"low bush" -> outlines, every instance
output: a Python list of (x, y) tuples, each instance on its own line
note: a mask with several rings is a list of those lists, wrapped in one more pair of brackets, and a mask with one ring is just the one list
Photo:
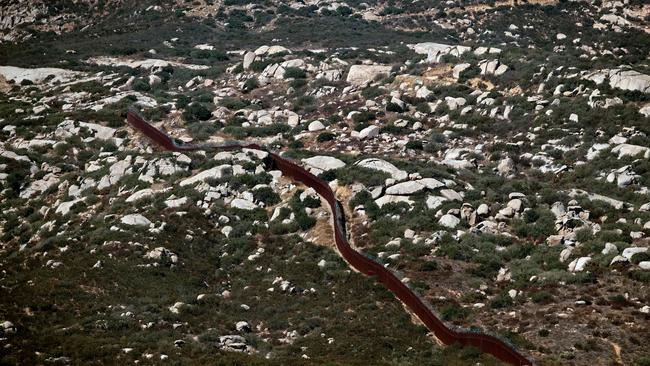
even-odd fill
[(286, 68), (284, 73), (284, 77), (288, 79), (290, 78), (297, 79), (302, 79), (306, 78), (306, 72), (303, 70), (299, 68), (295, 67), (289, 67), (287, 68)]
[(192, 122), (208, 120), (212, 116), (212, 112), (206, 108), (206, 107), (199, 103), (193, 103), (188, 105), (182, 115), (186, 122)]

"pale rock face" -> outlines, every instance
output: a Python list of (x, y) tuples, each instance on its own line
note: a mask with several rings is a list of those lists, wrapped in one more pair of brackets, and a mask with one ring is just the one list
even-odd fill
[(496, 282), (507, 282), (511, 280), (511, 273), (509, 269), (507, 268), (500, 268), (496, 278)]
[(606, 255), (612, 254), (616, 254), (618, 253), (618, 249), (617, 248), (614, 244), (610, 243), (606, 243), (605, 246), (605, 247), (601, 252), (601, 254)]
[(453, 98), (455, 97), (445, 97), (445, 101), (450, 110), (455, 110), (462, 106), (466, 105), (466, 99), (461, 97)]
[(233, 169), (231, 165), (225, 164), (203, 171), (191, 177), (185, 179), (180, 182), (180, 186), (185, 186), (194, 184), (198, 182), (202, 182), (210, 178), (218, 179), (224, 177), (232, 175)]
[(571, 272), (582, 272), (585, 268), (586, 265), (591, 261), (591, 257), (582, 257), (575, 259), (569, 264), (568, 269)]
[(296, 127), (300, 122), (300, 116), (296, 114), (291, 114), (293, 115), (289, 115), (287, 119), (287, 124), (292, 127)]
[(614, 257), (610, 263), (610, 266), (617, 265), (615, 264), (622, 263), (628, 263), (629, 261), (627, 258), (620, 255), (618, 255)]
[(185, 303), (179, 302), (175, 302), (170, 308), (169, 306), (169, 311), (175, 314), (179, 314), (182, 307), (186, 305)]
[(169, 208), (177, 208), (187, 203), (188, 200), (187, 197), (183, 197), (176, 199), (172, 199), (165, 201), (165, 205)]
[(94, 132), (94, 137), (103, 140), (107, 140), (113, 138), (116, 131), (114, 128), (108, 127), (93, 123), (79, 122), (79, 126), (87, 128)]
[(609, 79), (610, 77), (610, 85), (615, 88), (624, 89), (622, 90), (639, 91), (645, 93), (650, 92), (650, 75), (645, 75), (633, 70), (623, 70), (615, 72), (610, 72)]
[(19, 197), (25, 199), (44, 192), (60, 183), (57, 176), (50, 173), (43, 177), (42, 179), (31, 182), (29, 186), (20, 192)]
[(163, 247), (156, 247), (156, 248), (152, 250), (147, 252), (143, 257), (147, 259), (160, 260), (163, 258), (169, 258), (172, 263), (177, 263), (178, 261), (178, 256), (174, 253), (167, 249)]
[(352, 65), (348, 73), (346, 81), (351, 84), (359, 86), (364, 84), (373, 80), (380, 75), (385, 75), (390, 74), (391, 66), (377, 65)]
[(302, 159), (302, 162), (313, 172), (311, 173), (318, 172), (314, 174), (319, 174), (324, 171), (336, 169), (344, 167), (346, 163), (336, 158), (328, 156), (315, 156), (308, 158)]
[(607, 143), (597, 143), (590, 147), (587, 153), (586, 157), (588, 160), (592, 160), (597, 157), (600, 152), (601, 151), (606, 149), (611, 145)]
[(639, 113), (646, 117), (650, 117), (650, 104), (646, 104), (646, 105), (640, 108)]
[(515, 165), (514, 160), (508, 157), (509, 158), (502, 159), (499, 163), (497, 167), (497, 171), (502, 175), (509, 175), (515, 172)]
[(604, 69), (594, 72), (588, 73), (582, 78), (594, 81), (597, 84), (601, 84), (607, 79), (611, 87), (618, 88), (623, 90), (638, 91), (645, 93), (650, 92), (650, 75), (643, 74), (637, 71), (629, 69)]
[(150, 226), (152, 222), (147, 219), (147, 218), (140, 214), (128, 214), (121, 218), (121, 223), (131, 226)]
[(57, 68), (23, 68), (11, 66), (0, 66), (0, 74), (7, 80), (12, 80), (19, 84), (24, 80), (28, 80), (36, 84), (43, 82), (48, 76), (53, 75), (53, 79), (49, 80), (49, 83), (62, 82), (67, 82), (83, 74), (83, 73)]
[(148, 79), (148, 83), (150, 86), (154, 86), (159, 84), (163, 81), (162, 80), (159, 76), (155, 75), (149, 75)]
[(209, 68), (211, 66), (203, 65), (195, 65), (178, 62), (168, 61), (160, 59), (151, 59), (133, 60), (122, 58), (102, 56), (92, 57), (87, 60), (88, 63), (96, 65), (101, 65), (117, 67), (124, 66), (132, 68), (153, 69), (161, 69), (168, 66), (180, 67), (195, 70), (204, 70)]
[(441, 161), (441, 164), (452, 168), (456, 170), (471, 169), (475, 166), (474, 165), (473, 163), (469, 161), (457, 159), (445, 159)]
[(264, 55), (268, 52), (269, 48), (269, 46), (264, 45), (259, 47), (253, 52), (257, 55), (260, 56)]
[(311, 122), (308, 126), (308, 131), (313, 132), (315, 132), (320, 131), (325, 129), (325, 127), (321, 121), (316, 120), (316, 121)]
[(55, 212), (64, 216), (69, 213), (70, 209), (77, 203), (84, 201), (84, 198), (81, 198), (70, 201), (61, 203), (57, 208)]
[(546, 242), (549, 246), (556, 246), (562, 244), (564, 237), (563, 235), (551, 235), (547, 237)]
[(255, 53), (256, 52), (247, 52), (244, 56), (242, 65), (244, 70), (248, 70), (253, 62), (255, 61), (257, 56)]
[(635, 157), (638, 155), (642, 155), (646, 159), (650, 158), (650, 148), (642, 146), (629, 144), (621, 144), (612, 148), (611, 152), (617, 154), (619, 159), (626, 156)]
[(288, 49), (282, 46), (276, 45), (272, 46), (270, 46), (266, 52), (266, 54), (270, 56), (273, 55), (281, 53), (290, 53), (292, 52)]
[(378, 136), (379, 134), (380, 128), (377, 126), (372, 125), (365, 128), (360, 131), (358, 136), (360, 140), (370, 139)]
[(443, 189), (439, 191), (441, 195), (442, 196), (447, 199), (453, 201), (462, 201), (464, 196), (460, 193), (454, 190), (450, 189)]
[(483, 203), (481, 204), (480, 204), (476, 211), (476, 214), (480, 216), (485, 216), (489, 214), (489, 207), (487, 204)]
[(631, 260), (632, 258), (635, 254), (644, 253), (648, 252), (648, 248), (646, 247), (631, 247), (624, 249), (622, 253), (622, 256), (628, 260)]
[(97, 187), (100, 190), (111, 186), (115, 184), (124, 176), (131, 173), (131, 157), (129, 156), (123, 160), (117, 162), (112, 165), (109, 169), (109, 174), (103, 177), (98, 184)]
[(385, 195), (375, 200), (375, 202), (379, 207), (383, 207), (383, 205), (390, 203), (395, 203), (404, 202), (410, 205), (413, 205), (413, 201), (408, 198), (407, 196), (391, 195)]
[(392, 164), (383, 160), (375, 158), (369, 158), (360, 161), (355, 164), (357, 165), (366, 168), (374, 170), (378, 170), (387, 173), (394, 179), (397, 181), (401, 181), (408, 178), (408, 173), (404, 171), (399, 169)]
[(432, 93), (426, 86), (422, 86), (417, 90), (416, 95), (417, 98), (425, 99)]
[(237, 331), (242, 332), (249, 332), (251, 331), (251, 327), (249, 323), (245, 321), (238, 321), (235, 326)]
[(459, 78), (461, 73), (471, 67), (471, 64), (467, 63), (462, 63), (454, 66), (452, 70), (452, 74), (455, 79), (457, 79)]
[(386, 190), (386, 194), (393, 195), (410, 195), (415, 193), (420, 192), (425, 189), (425, 186), (420, 183), (416, 181), (407, 181), (405, 182), (399, 183), (389, 187)]
[(629, 172), (625, 172), (625, 173), (617, 175), (616, 177), (617, 185), (622, 188), (634, 184), (636, 181), (638, 176), (635, 174)]
[(515, 212), (519, 212), (522, 210), (523, 206), (523, 202), (519, 199), (512, 199), (514, 200), (509, 201), (507, 205), (508, 207), (513, 209)]
[(233, 208), (235, 208), (245, 210), (253, 210), (259, 207), (254, 203), (248, 200), (238, 198), (234, 198), (230, 204)]
[(496, 218), (498, 220), (505, 220), (511, 218), (515, 215), (516, 211), (511, 207), (506, 207), (502, 209), (497, 213)]
[(481, 75), (493, 75), (498, 76), (504, 74), (509, 68), (506, 64), (501, 64), (499, 60), (493, 59), (495, 60), (486, 60), (479, 63), (479, 67), (481, 70)]
[(428, 196), (426, 202), (427, 208), (431, 210), (435, 209), (443, 204), (447, 199), (443, 197), (435, 196)]
[(439, 219), (438, 223), (441, 225), (451, 229), (455, 228), (460, 222), (460, 219), (457, 217), (449, 214), (445, 214)]
[(625, 26), (630, 25), (630, 22), (624, 18), (615, 14), (610, 13), (604, 15), (600, 17), (600, 20), (606, 22), (614, 24), (620, 26)]
[(16, 332), (16, 329), (14, 325), (11, 321), (2, 321), (4, 322), (0, 323), (0, 328), (2, 328), (3, 333), (6, 334), (12, 334)]
[(425, 187), (430, 190), (434, 190), (438, 188), (445, 187), (445, 184), (433, 178), (425, 178), (417, 180), (417, 183), (421, 184)]
[(469, 47), (457, 45), (458, 46), (448, 45), (439, 43), (429, 42), (424, 42), (413, 45), (409, 45), (416, 53), (420, 54), (427, 55), (427, 62), (433, 63), (437, 63), (441, 61), (442, 57), (446, 55), (450, 55), (458, 57), (467, 52), (471, 51), (471, 48)]

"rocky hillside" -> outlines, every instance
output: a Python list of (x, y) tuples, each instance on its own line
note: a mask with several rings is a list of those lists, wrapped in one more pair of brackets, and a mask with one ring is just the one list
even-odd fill
[(257, 143), (296, 161), (329, 183), (346, 209), (349, 236), (356, 248), (400, 275), (448, 324), (498, 335), (541, 365), (650, 365), (650, 354), (644, 342), (650, 335), (650, 6), (642, 1), (397, 1), (298, 2), (228, 0), (220, 1), (9, 1), (0, 7), (0, 352), (1, 364), (113, 364), (136, 363), (315, 365), (493, 365), (499, 362), (472, 349), (442, 346), (384, 287), (352, 270), (333, 246), (330, 212), (317, 194), (269, 166), (265, 151), (169, 153), (161, 150), (125, 123), (126, 110), (133, 108), (180, 142), (228, 143), (234, 140)]

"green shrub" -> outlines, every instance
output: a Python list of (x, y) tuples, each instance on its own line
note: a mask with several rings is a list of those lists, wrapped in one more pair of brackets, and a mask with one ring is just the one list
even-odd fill
[(353, 121), (357, 124), (374, 120), (376, 116), (373, 112), (367, 111), (362, 111), (358, 113), (355, 113), (352, 117)]
[(336, 136), (335, 134), (327, 132), (322, 132), (324, 133), (320, 133), (317, 137), (317, 142), (325, 142), (335, 140)]
[(311, 217), (303, 210), (299, 210), (298, 212), (295, 212), (295, 217), (296, 223), (297, 223), (301, 230), (307, 230), (312, 227), (316, 224), (316, 219)]
[(293, 79), (289, 84), (292, 88), (297, 89), (301, 88), (307, 85), (307, 81), (304, 79)]
[(416, 140), (411, 140), (410, 142), (409, 140), (405, 146), (407, 149), (419, 150), (423, 150), (424, 148), (422, 141)]
[(371, 99), (380, 96), (384, 94), (384, 90), (378, 87), (374, 86), (373, 87), (369, 87), (363, 90), (361, 93), (362, 96), (367, 99)]
[(538, 292), (534, 292), (531, 296), (531, 300), (536, 303), (549, 303), (553, 301), (553, 296), (549, 293), (545, 291), (536, 291)]
[(416, 106), (416, 110), (421, 113), (428, 114), (432, 112), (430, 107), (428, 103), (424, 102), (420, 103), (419, 102)]
[(503, 292), (495, 297), (490, 301), (490, 307), (496, 309), (498, 309), (508, 307), (513, 305), (513, 299), (509, 296), (507, 292)]
[(177, 99), (176, 103), (176, 107), (179, 108), (184, 108), (188, 106), (191, 101), (191, 98), (187, 96), (181, 96)]
[(636, 366), (650, 366), (650, 357), (640, 357), (636, 362)]
[(182, 115), (184, 119), (188, 122), (195, 122), (201, 120), (208, 120), (212, 115), (211, 111), (209, 110), (201, 104), (197, 103), (193, 103), (188, 105)]
[(133, 82), (132, 87), (132, 89), (136, 91), (143, 92), (147, 92), (151, 90), (151, 88), (149, 84), (145, 81), (141, 79), (137, 79)]
[(280, 196), (269, 187), (262, 187), (253, 191), (253, 195), (255, 200), (263, 203), (267, 206), (273, 205), (278, 203), (281, 201)]
[(547, 337), (550, 333), (551, 332), (547, 329), (543, 329), (545, 328), (538, 330), (538, 335), (541, 337)]
[(637, 253), (633, 255), (630, 259), (630, 262), (636, 265), (637, 265), (641, 262), (646, 261), (650, 261), (650, 253), (648, 252), (644, 252), (640, 253)]
[(249, 92), (259, 87), (259, 82), (257, 78), (256, 77), (252, 77), (245, 82), (243, 86), (243, 90), (246, 92)]
[(311, 96), (304, 95), (297, 98), (294, 103), (293, 106), (294, 111), (298, 111), (302, 110), (307, 111), (312, 110), (316, 100), (313, 96)]
[(321, 201), (319, 198), (310, 196), (307, 196), (302, 202), (303, 206), (306, 207), (312, 208), (316, 208), (321, 206)]
[(362, 183), (367, 186), (377, 186), (383, 184), (386, 179), (390, 177), (388, 174), (383, 172), (357, 166), (353, 168), (344, 167), (334, 170), (335, 173), (331, 180), (338, 179), (340, 184), (347, 185), (357, 182)]
[(638, 281), (644, 283), (650, 283), (650, 272), (641, 270), (632, 270), (627, 273), (628, 277), (636, 281)]
[(245, 108), (251, 104), (250, 101), (236, 98), (225, 98), (220, 101), (221, 105), (226, 108), (230, 110), (237, 110)]
[(391, 112), (402, 113), (403, 111), (402, 107), (396, 103), (390, 102), (389, 102), (386, 107), (386, 111)]
[(432, 260), (429, 260), (424, 262), (419, 266), (418, 270), (428, 272), (437, 270), (438, 268), (439, 267), (437, 262)]
[(214, 50), (205, 50), (195, 49), (190, 52), (190, 57), (194, 59), (205, 60), (222, 61), (226, 61), (230, 58), (228, 56), (225, 52)]
[(306, 72), (303, 70), (299, 68), (295, 67), (288, 67), (287, 69), (286, 67), (284, 74), (284, 78), (288, 78), (287, 79), (291, 78), (298, 79), (302, 79), (306, 78)]
[(441, 308), (440, 313), (443, 320), (449, 321), (458, 320), (462, 320), (466, 318), (471, 312), (470, 308), (466, 308), (455, 305), (448, 305)]

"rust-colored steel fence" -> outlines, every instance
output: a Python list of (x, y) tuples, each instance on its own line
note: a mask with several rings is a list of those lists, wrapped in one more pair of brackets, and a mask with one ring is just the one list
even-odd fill
[(501, 360), (513, 365), (533, 365), (532, 361), (520, 353), (511, 345), (492, 335), (476, 332), (462, 331), (448, 326), (436, 316), (434, 312), (426, 305), (422, 299), (393, 273), (382, 265), (352, 248), (347, 239), (345, 214), (342, 206), (327, 182), (317, 177), (302, 167), (256, 144), (211, 145), (177, 144), (172, 138), (147, 122), (134, 111), (129, 111), (127, 117), (128, 122), (166, 150), (179, 152), (201, 150), (228, 151), (246, 149), (253, 149), (267, 151), (273, 168), (280, 170), (283, 174), (313, 189), (328, 202), (334, 217), (333, 221), (336, 246), (343, 257), (350, 265), (363, 274), (374, 277), (387, 288), (419, 318), (431, 332), (446, 345), (459, 344), (463, 346), (472, 346)]

